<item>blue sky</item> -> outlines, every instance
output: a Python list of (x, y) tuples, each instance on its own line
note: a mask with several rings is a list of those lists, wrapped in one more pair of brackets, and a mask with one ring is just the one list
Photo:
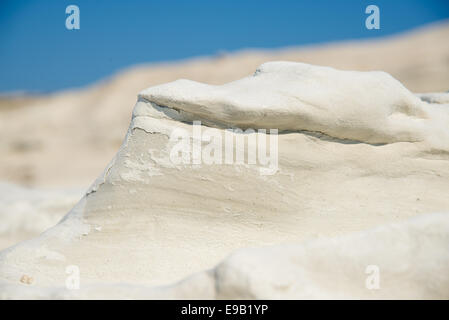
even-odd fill
[[(47, 92), (67, 88), (84, 86), (108, 76), (127, 66), (140, 63), (176, 60), (202, 55), (212, 55), (224, 50), (229, 52), (246, 48), (273, 48), (351, 39), (372, 38), (396, 33), (435, 21), (449, 19), (449, 0), (352, 0), (326, 1), (322, 0), (268, 1), (263, 0), (245, 1), (188, 0), (140, 1), (84, 0), (42, 0), (36, 1), (0, 0), (0, 92), (25, 91)], [(366, 30), (365, 25), (365, 7), (371, 3), (380, 7), (380, 30)], [(80, 30), (67, 30), (65, 26), (66, 17), (65, 8), (73, 3), (80, 8)]]

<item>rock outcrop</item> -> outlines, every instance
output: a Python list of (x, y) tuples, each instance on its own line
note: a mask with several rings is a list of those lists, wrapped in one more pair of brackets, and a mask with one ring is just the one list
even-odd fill
[[(433, 212), (447, 212), (449, 205), (449, 109), (446, 94), (415, 95), (386, 73), (341, 71), (331, 68), (286, 62), (273, 62), (262, 65), (252, 76), (221, 86), (214, 86), (183, 80), (147, 89), (139, 94), (127, 135), (118, 153), (76, 206), (61, 222), (37, 238), (19, 244), (0, 253), (0, 291), (2, 297), (132, 298), (371, 298), (448, 298), (448, 214)], [(366, 268), (370, 265), (379, 266), (381, 290), (370, 290), (365, 286)], [(73, 266), (79, 270), (81, 290), (66, 290), (66, 283)], [(226, 258), (236, 250), (248, 247), (259, 247), (240, 251)], [(268, 147), (268, 153), (260, 154), (261, 146)], [(250, 153), (258, 149), (253, 162)]]

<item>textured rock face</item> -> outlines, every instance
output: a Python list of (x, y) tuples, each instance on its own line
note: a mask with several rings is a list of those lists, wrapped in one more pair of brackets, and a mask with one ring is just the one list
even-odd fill
[(214, 270), (214, 284), (218, 287), (217, 296), (221, 298), (251, 298), (264, 299), (268, 298), (289, 299), (392, 299), (400, 297), (406, 299), (445, 298), (449, 297), (449, 279), (448, 275), (449, 257), (449, 224), (448, 213), (443, 214), (431, 214), (397, 224), (389, 225), (339, 238), (314, 240), (300, 245), (281, 246), (258, 249), (242, 250), (228, 258)]
[[(142, 297), (199, 298), (203, 297), (308, 298), (331, 297), (366, 298), (377, 295), (365, 287), (365, 265), (377, 265), (386, 277), (382, 282), (381, 298), (403, 297), (448, 298), (447, 260), (448, 214), (425, 215), (434, 212), (446, 212), (449, 207), (449, 108), (445, 94), (415, 96), (389, 75), (381, 72), (352, 72), (289, 62), (275, 62), (262, 65), (254, 75), (222, 86), (213, 86), (183, 80), (147, 89), (140, 93), (125, 141), (115, 157), (77, 205), (60, 223), (39, 237), (3, 251), (0, 255), (0, 284), (3, 297)], [(178, 142), (172, 135), (179, 130), (189, 133), (186, 139), (190, 146), (202, 146), (201, 157), (211, 144), (217, 150), (226, 148), (216, 136), (231, 138), (233, 155), (243, 148), (246, 153), (262, 140), (269, 141), (269, 147), (277, 146), (276, 170), (266, 174), (264, 163), (227, 161), (174, 163), (172, 156)], [(73, 265), (80, 269), (81, 290), (66, 290), (66, 268)], [(335, 239), (351, 233), (393, 222), (402, 223), (398, 226)], [(242, 251), (212, 269), (236, 249), (291, 243), (291, 245)], [(279, 130), (274, 140), (272, 134), (231, 131), (227, 128)], [(189, 159), (194, 159), (195, 147), (184, 150)], [(409, 222), (403, 221), (421, 213), (425, 217)], [(195, 129), (208, 134), (196, 138)], [(248, 142), (243, 146), (236, 143), (241, 137)], [(201, 120), (200, 128), (191, 124)], [(171, 284), (187, 277), (184, 282)], [(333, 271), (332, 264), (340, 265)]]
[(277, 128), (281, 131), (307, 131), (320, 132), (335, 138), (352, 140), (369, 143), (413, 142), (422, 140), (432, 134), (437, 136), (444, 135), (446, 142), (448, 137), (446, 128), (449, 121), (446, 110), (442, 111), (434, 107), (425, 106), (419, 98), (415, 96), (388, 74), (381, 72), (344, 72), (331, 68), (313, 66), (299, 63), (271, 62), (260, 66), (254, 75), (222, 86), (212, 86), (186, 80), (182, 80), (144, 90), (139, 96), (150, 102), (180, 111), (182, 117), (189, 119), (206, 119), (214, 123), (228, 127), (237, 126), (244, 128)]

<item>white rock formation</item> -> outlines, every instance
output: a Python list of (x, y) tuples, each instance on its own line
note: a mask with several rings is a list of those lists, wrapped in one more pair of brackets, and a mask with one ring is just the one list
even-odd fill
[[(137, 93), (146, 88), (180, 79), (190, 79), (210, 84), (223, 84), (253, 74), (259, 65), (267, 61), (291, 61), (304, 62), (315, 65), (326, 65), (342, 70), (357, 70), (362, 71), (381, 70), (386, 71), (413, 92), (443, 92), (449, 90), (449, 61), (447, 57), (449, 50), (449, 19), (393, 36), (360, 41), (339, 42), (315, 46), (280, 48), (272, 50), (243, 50), (224, 55), (189, 59), (168, 63), (153, 63), (130, 67), (89, 86), (50, 94), (13, 97), (0, 96), (0, 181), (7, 181), (36, 188), (84, 187), (91, 183), (104, 168), (105, 164), (113, 158), (118, 149), (129, 126), (129, 120)], [(67, 161), (68, 157), (77, 161)]]
[(281, 131), (307, 131), (320, 132), (334, 138), (345, 139), (369, 143), (413, 142), (429, 138), (442, 139), (448, 148), (449, 139), (447, 128), (449, 121), (447, 108), (429, 107), (388, 74), (383, 72), (342, 72), (333, 68), (312, 66), (307, 64), (282, 62), (272, 62), (261, 65), (253, 76), (219, 86), (213, 86), (186, 80), (180, 80), (144, 90), (140, 95), (143, 99), (168, 108), (180, 111), (182, 118), (187, 120), (198, 119), (208, 120), (214, 124), (220, 124), (226, 127), (238, 126), (244, 128), (277, 128)]
[(29, 189), (6, 183), (0, 183), (0, 250), (24, 240), (37, 236), (43, 231), (55, 225), (78, 201), (83, 194), (83, 189), (65, 189), (61, 190), (45, 189)]
[(335, 239), (323, 239), (307, 242), (301, 245), (293, 245), (247, 250), (242, 250), (228, 258), (214, 270), (214, 284), (217, 289), (216, 296), (220, 298), (293, 299), (418, 299), (439, 299), (449, 297), (449, 213), (421, 216), (399, 224), (385, 226)]
[[(76, 206), (60, 223), (37, 238), (17, 245), (0, 253), (0, 293), (3, 298), (28, 297), (111, 298), (212, 298), (371, 298), (448, 298), (448, 214), (429, 214), (448, 211), (449, 205), (449, 107), (445, 94), (415, 96), (389, 75), (381, 72), (352, 72), (289, 62), (273, 62), (262, 65), (253, 76), (221, 86), (213, 86), (182, 80), (148, 89), (140, 93), (125, 141), (113, 160)], [(278, 129), (278, 170), (271, 175), (263, 175), (262, 164), (176, 164), (169, 158), (176, 141), (169, 139), (175, 130), (184, 129), (191, 133), (193, 121), (202, 121), (202, 132), (225, 135), (225, 128)], [(365, 286), (365, 267), (377, 264), (381, 275), (381, 290), (368, 290)], [(73, 265), (80, 269), (80, 290), (64, 290), (67, 278), (66, 268)], [(282, 245), (276, 247), (242, 250), (212, 269), (237, 248)], [(346, 234), (394, 222), (400, 224), (351, 235)], [(234, 139), (244, 136), (250, 140), (253, 134), (227, 133)], [(425, 216), (409, 222), (403, 221), (420, 214)], [(208, 144), (194, 139), (191, 144)]]

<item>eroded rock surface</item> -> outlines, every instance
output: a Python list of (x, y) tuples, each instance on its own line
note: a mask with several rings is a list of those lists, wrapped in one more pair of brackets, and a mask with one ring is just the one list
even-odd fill
[[(449, 108), (445, 94), (415, 96), (388, 74), (380, 72), (355, 72), (288, 62), (273, 62), (262, 65), (252, 76), (221, 86), (213, 86), (183, 80), (147, 89), (139, 94), (128, 133), (118, 153), (80, 201), (60, 223), (35, 239), (21, 243), (0, 253), (0, 290), (2, 297), (75, 297), (194, 298), (208, 297), (301, 298), (367, 298), (375, 295), (365, 287), (365, 264), (378, 264), (385, 276), (382, 281), (381, 298), (447, 298), (447, 261), (448, 215), (444, 213), (449, 207)], [(262, 163), (174, 163), (170, 155), (177, 141), (172, 139), (174, 130), (189, 132), (199, 129), (213, 136), (245, 138), (247, 150), (261, 138), (271, 142), (272, 134), (229, 132), (228, 128), (278, 129), (276, 170), (267, 173)], [(79, 267), (81, 290), (66, 290), (67, 266)], [(220, 145), (217, 141), (198, 141), (193, 134), (187, 138), (191, 145)], [(352, 235), (350, 234), (398, 222), (402, 227), (393, 227)], [(260, 247), (245, 250), (225, 260), (233, 251), (248, 247)], [(192, 126), (193, 121), (201, 121), (201, 128)], [(419, 215), (424, 216), (411, 222), (406, 220)], [(186, 153), (194, 159), (192, 147)], [(24, 275), (33, 281), (22, 282)], [(239, 152), (236, 142), (231, 150)], [(408, 270), (395, 271), (400, 265)]]

